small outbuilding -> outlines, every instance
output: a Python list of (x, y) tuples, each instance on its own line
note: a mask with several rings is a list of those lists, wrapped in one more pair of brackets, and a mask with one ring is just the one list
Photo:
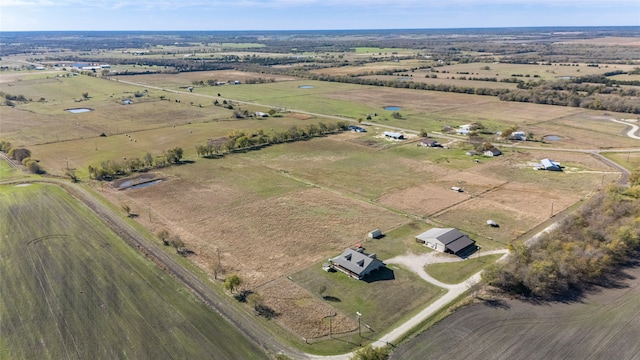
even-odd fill
[(394, 139), (398, 140), (402, 140), (405, 139), (404, 135), (400, 133), (396, 132), (392, 132), (386, 131), (383, 133), (385, 137)]
[(500, 226), (493, 220), (488, 220), (486, 221), (487, 225), (488, 225), (492, 227), (496, 227), (496, 228)]
[(454, 228), (433, 228), (415, 237), (416, 241), (424, 244), (424, 245), (437, 251), (449, 253), (461, 256), (468, 254), (476, 250), (477, 248), (475, 241), (471, 239), (465, 234)]
[(372, 239), (377, 239), (381, 237), (382, 237), (383, 233), (382, 232), (379, 228), (368, 233), (368, 237)]
[(522, 141), (526, 141), (526, 136), (525, 132), (519, 131), (515, 132), (512, 132), (510, 136), (509, 137), (510, 140)]
[(541, 160), (541, 164), (539, 165), (538, 169), (552, 171), (562, 171), (562, 167), (559, 163), (547, 158)]
[(490, 157), (492, 157), (502, 155), (502, 152), (498, 149), (494, 147), (483, 152), (484, 155)]
[(330, 267), (335, 270), (340, 271), (355, 279), (361, 280), (370, 273), (385, 266), (385, 264), (377, 258), (375, 254), (368, 254), (364, 253), (364, 249), (360, 248), (356, 250), (348, 248), (340, 255), (334, 258), (329, 259)]
[(421, 139), (419, 144), (418, 145), (431, 148), (436, 147), (442, 147), (442, 145), (437, 141), (433, 139), (432, 139), (425, 138)]

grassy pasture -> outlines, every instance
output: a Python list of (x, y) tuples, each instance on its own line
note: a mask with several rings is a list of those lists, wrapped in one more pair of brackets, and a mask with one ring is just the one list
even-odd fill
[(447, 284), (457, 284), (467, 279), (474, 274), (480, 271), (490, 264), (494, 263), (498, 259), (504, 255), (500, 254), (493, 254), (495, 255), (490, 255), (472, 258), (457, 262), (431, 264), (425, 266), (425, 271), (436, 279)]
[(216, 313), (198, 301), (175, 280), (116, 237), (94, 216), (57, 186), (33, 184), (25, 187), (5, 185), (0, 186), (3, 261), (0, 265), (3, 294), (0, 303), (2, 341), (0, 345), (0, 354), (4, 358), (29, 358), (48, 359), (71, 358), (167, 358), (178, 357), (228, 359), (247, 358), (266, 358), (264, 353), (221, 319)]
[(183, 148), (185, 159), (196, 160), (195, 144), (206, 144), (207, 139), (223, 137), (235, 130), (245, 131), (249, 133), (262, 129), (268, 134), (272, 130), (285, 130), (293, 125), (304, 126), (312, 122), (319, 122), (324, 120), (317, 118), (302, 120), (292, 117), (278, 118), (276, 125), (270, 120), (217, 121), (177, 125), (176, 127), (167, 126), (150, 130), (129, 132), (130, 138), (122, 133), (105, 137), (99, 137), (32, 146), (28, 146), (34, 157), (42, 161), (48, 172), (56, 174), (62, 174), (66, 165), (65, 159), (69, 159), (69, 167), (79, 170), (78, 175), (86, 175), (88, 165), (95, 166), (106, 160), (119, 160), (124, 157), (131, 158), (135, 157), (142, 158), (148, 152), (154, 156), (161, 156), (165, 150), (179, 146)]
[[(42, 78), (17, 82), (12, 86), (0, 83), (0, 90), (15, 94), (21, 94), (36, 101), (42, 96), (47, 100), (43, 103), (35, 102), (19, 105), (14, 108), (1, 105), (0, 110), (3, 120), (3, 138), (25, 145), (53, 142), (75, 139), (96, 137), (102, 133), (109, 135), (187, 123), (210, 121), (217, 119), (232, 119), (232, 111), (213, 106), (213, 100), (184, 95), (170, 94), (160, 91), (148, 90), (142, 98), (133, 97), (135, 92), (142, 92), (146, 90), (137, 86), (85, 76), (67, 78)], [(76, 114), (64, 111), (70, 108), (89, 108), (94, 111)], [(134, 103), (130, 105), (122, 105), (121, 100), (125, 98), (132, 98)], [(88, 92), (90, 98), (80, 101), (83, 92)], [(160, 101), (160, 95), (164, 95), (170, 100)]]
[[(590, 67), (585, 64), (577, 64), (580, 66), (561, 66), (557, 64), (548, 65), (528, 64), (517, 64), (501, 63), (497, 64), (489, 63), (468, 63), (466, 64), (457, 64), (441, 66), (436, 67), (438, 78), (449, 77), (455, 76), (457, 78), (462, 76), (471, 77), (494, 77), (498, 79), (509, 79), (514, 78), (526, 81), (539, 79), (548, 80), (556, 80), (566, 76), (576, 77), (588, 75), (599, 74), (619, 70), (628, 71), (633, 70), (634, 65), (614, 64), (602, 64), (598, 67)], [(529, 75), (529, 77), (522, 76), (514, 77), (513, 74)], [(483, 70), (482, 68), (488, 66), (490, 70)], [(420, 72), (424, 72), (427, 70), (419, 70), (414, 76)], [(457, 73), (467, 72), (470, 74), (459, 74)], [(533, 76), (538, 74), (539, 78)]]
[[(536, 132), (540, 137), (551, 134), (562, 137), (561, 144), (563, 148), (581, 148), (586, 149), (590, 148), (603, 149), (621, 147), (632, 147), (637, 146), (637, 140), (627, 136), (628, 126), (610, 121), (610, 119), (618, 119), (633, 118), (626, 114), (614, 113), (610, 112), (606, 113), (592, 111), (581, 114), (577, 113), (548, 122), (544, 124), (535, 124), (540, 127), (540, 131)], [(557, 145), (555, 141), (549, 141), (550, 144)]]
[[(435, 152), (449, 150), (417, 148), (414, 144), (378, 150), (352, 143), (359, 135), (347, 133), (340, 135), (266, 148), (260, 151), (234, 155), (215, 160), (198, 160), (195, 164), (163, 169), (169, 181), (149, 188), (110, 194), (114, 203), (128, 203), (140, 212), (148, 206), (153, 209), (154, 221), (147, 225), (157, 231), (164, 226), (177, 232), (198, 254), (193, 261), (208, 269), (220, 247), (228, 271), (241, 273), (251, 287), (267, 283), (296, 269), (303, 270), (312, 263), (334, 255), (346, 247), (365, 240), (366, 233), (372, 229), (402, 229), (403, 235), (397, 237), (393, 231), (382, 241), (368, 241), (366, 246), (383, 255), (390, 257), (412, 249), (412, 237), (423, 229), (408, 227), (404, 213), (420, 217), (432, 214), (442, 225), (458, 227), (471, 233), (484, 249), (499, 248), (549, 217), (550, 198), (554, 200), (556, 212), (569, 206), (599, 186), (605, 166), (587, 155), (573, 154), (553, 157), (576, 173), (533, 172), (529, 163), (549, 155), (544, 153), (513, 153), (505, 158), (483, 159), (479, 165), (466, 158), (469, 165), (460, 167), (430, 160)], [(499, 230), (487, 228), (485, 222), (490, 217), (502, 225)], [(465, 193), (451, 192), (450, 186), (464, 186)], [(451, 162), (464, 162), (462, 155), (453, 155)], [(612, 181), (614, 174), (607, 174), (607, 181)], [(146, 216), (138, 219), (146, 223)]]
[(415, 53), (416, 51), (415, 49), (401, 48), (388, 48), (368, 47), (356, 47), (354, 49), (356, 54), (369, 54), (392, 53), (402, 54), (406, 53)]
[[(90, 138), (29, 147), (49, 172), (61, 174), (67, 162), (83, 176), (87, 166), (110, 160), (143, 156), (147, 151), (157, 156), (170, 147), (181, 146), (195, 163), (161, 169), (158, 174), (166, 181), (148, 188), (125, 191), (106, 189), (103, 193), (115, 204), (129, 204), (135, 213), (144, 214), (136, 219), (153, 232), (164, 229), (180, 236), (197, 254), (189, 259), (209, 272), (220, 250), (224, 273), (239, 273), (248, 288), (266, 296), (273, 306), (289, 301), (278, 286), (290, 274), (306, 274), (289, 289), (297, 300), (283, 308), (288, 313), (279, 319), (285, 327), (304, 333), (312, 330), (295, 328), (302, 318), (294, 316), (318, 305), (317, 288), (323, 284), (333, 284), (337, 274), (322, 273), (318, 264), (359, 242), (384, 259), (409, 251), (424, 252), (426, 248), (415, 243), (414, 236), (429, 227), (424, 222), (411, 220), (427, 216), (444, 226), (456, 226), (471, 234), (484, 249), (502, 248), (520, 234), (548, 219), (551, 198), (557, 211), (564, 209), (615, 177), (608, 168), (586, 155), (503, 148), (506, 157), (482, 159), (478, 165), (465, 155), (466, 144), (448, 149), (424, 149), (411, 142), (395, 142), (379, 137), (384, 129), (375, 123), (417, 130), (439, 131), (442, 125), (458, 125), (480, 120), (492, 132), (514, 124), (537, 135), (575, 133), (557, 144), (561, 146), (633, 146), (625, 137), (608, 136), (605, 140), (600, 134), (615, 134), (623, 125), (598, 120), (580, 121), (602, 114), (579, 109), (530, 104), (504, 103), (490, 97), (283, 79), (267, 84), (195, 88), (194, 94), (176, 94), (149, 89), (149, 101), (126, 106), (117, 104), (118, 97), (144, 89), (126, 84), (85, 77), (80, 84), (98, 82), (107, 86), (87, 101), (73, 103), (75, 108), (89, 104), (97, 111), (81, 114), (48, 112), (31, 103), (29, 123), (33, 130), (40, 124), (63, 124), (61, 118), (87, 119), (79, 137), (120, 123), (136, 142), (123, 135)], [(229, 118), (232, 112), (210, 105), (215, 98), (251, 101), (281, 107), (356, 118), (377, 112), (366, 134), (347, 133), (265, 148), (259, 151), (229, 155), (219, 159), (196, 159), (194, 145), (227, 134), (230, 130), (284, 129), (330, 119), (314, 117), (303, 120), (292, 115), (261, 120), (215, 121)], [(352, 294), (338, 305), (346, 327), (353, 326), (352, 312), (359, 310), (382, 317), (389, 309), (378, 303), (418, 281), (403, 269), (393, 269), (397, 280), (373, 283), (375, 300), (363, 300)], [(203, 72), (174, 75), (131, 76), (121, 78), (176, 90), (194, 80), (207, 80)], [(529, 163), (548, 156), (568, 167), (566, 173), (534, 172)], [(387, 326), (418, 307), (406, 301), (392, 311), (396, 319), (376, 321)], [(367, 232), (379, 227), (388, 235), (382, 240), (365, 241)], [(403, 119), (393, 119), (383, 106), (400, 105)], [(210, 75), (223, 81), (237, 78), (235, 72), (214, 72)], [(320, 310), (313, 313), (315, 324), (327, 327)], [(485, 221), (491, 217), (502, 226), (498, 229), (487, 228)], [(422, 284), (408, 291), (434, 295)], [(66, 122), (65, 133), (72, 135), (78, 125)], [(4, 128), (5, 110), (26, 113), (26, 109), (1, 108)], [(450, 186), (463, 186), (465, 193), (449, 191)], [(137, 111), (127, 123), (124, 111)], [(345, 282), (341, 291), (347, 292), (354, 282)], [(52, 136), (53, 126), (38, 136)], [(164, 93), (171, 101), (154, 100)], [(16, 138), (28, 137), (27, 131), (15, 134)], [(553, 144), (532, 143), (542, 147), (557, 146)], [(300, 89), (299, 85), (313, 85), (312, 89)], [(12, 115), (16, 125), (22, 115)], [(188, 105), (202, 101), (203, 107)], [(107, 112), (111, 118), (96, 116)]]
[[(335, 76), (358, 75), (368, 74), (386, 70), (399, 70), (403, 69), (408, 70), (433, 64), (433, 61), (417, 60), (402, 60), (397, 62), (393, 61), (387, 61), (367, 63), (356, 66), (347, 66), (331, 67), (311, 70), (310, 72), (316, 74), (326, 74)], [(364, 56), (361, 54), (357, 53), (354, 55), (346, 55), (354, 60), (358, 60)], [(404, 74), (412, 74), (413, 72), (409, 73), (401, 73)]]
[(471, 80), (465, 80), (459, 79), (460, 75), (456, 76), (457, 79), (447, 78), (446, 74), (438, 74), (438, 78), (434, 78), (426, 77), (429, 73), (422, 70), (409, 73), (400, 73), (397, 75), (375, 75), (363, 76), (363, 78), (390, 81), (409, 78), (412, 82), (438, 85), (443, 84), (464, 87), (498, 89), (516, 89), (518, 84), (512, 83)]
[[(362, 322), (368, 324), (376, 331), (388, 328), (406, 318), (412, 313), (433, 301), (443, 294), (442, 289), (421, 279), (414, 273), (396, 265), (389, 266), (378, 274), (373, 276), (371, 282), (355, 280), (339, 272), (326, 272), (321, 269), (322, 264), (318, 263), (292, 275), (294, 281), (313, 293), (317, 293), (319, 288), (325, 285), (327, 289), (323, 296), (330, 296), (339, 300), (331, 302), (333, 306), (347, 316), (355, 317), (356, 312), (363, 313)], [(369, 333), (363, 325), (363, 332), (366, 337), (375, 337), (376, 333)], [(396, 311), (403, 308), (405, 311)]]
[[(224, 82), (238, 80), (244, 83), (248, 79), (255, 79), (259, 78), (268, 79), (273, 79), (277, 82), (296, 80), (296, 78), (285, 76), (269, 74), (255, 73), (230, 70), (221, 70), (217, 71), (191, 72), (175, 74), (158, 74), (122, 76), (116, 78), (125, 81), (137, 82), (164, 88), (170, 88), (177, 89), (181, 86), (192, 86), (192, 81), (199, 81), (216, 80)], [(211, 87), (221, 93), (236, 86), (237, 85), (227, 85)], [(194, 91), (199, 92), (201, 88), (196, 87)]]
[(624, 167), (630, 171), (640, 169), (640, 152), (615, 152), (613, 153), (603, 153), (603, 155)]

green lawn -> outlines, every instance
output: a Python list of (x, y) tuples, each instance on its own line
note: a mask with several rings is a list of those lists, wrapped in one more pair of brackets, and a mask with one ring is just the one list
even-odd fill
[(105, 227), (101, 221), (57, 186), (33, 184), (25, 187), (0, 185), (0, 221), (2, 225), (0, 274), (3, 295), (0, 299), (0, 357), (8, 359), (115, 358), (133, 358), (164, 359), (169, 358), (254, 359), (267, 358), (261, 349), (247, 340), (216, 313), (197, 300), (173, 278), (153, 263), (142, 257)]
[(442, 294), (441, 289), (420, 279), (418, 275), (397, 266), (387, 267), (373, 274), (368, 281), (355, 280), (340, 272), (324, 272), (319, 263), (292, 275), (293, 280), (313, 293), (317, 293), (322, 286), (327, 287), (322, 296), (333, 298), (332, 306), (346, 314), (355, 314), (359, 311), (362, 315), (362, 321), (378, 331), (391, 328), (394, 324), (398, 323), (436, 299)]
[(498, 259), (504, 255), (500, 254), (494, 254), (465, 260), (457, 262), (432, 264), (425, 266), (425, 271), (439, 281), (449, 284), (457, 284), (467, 279), (474, 274), (480, 271), (490, 264), (494, 263)]

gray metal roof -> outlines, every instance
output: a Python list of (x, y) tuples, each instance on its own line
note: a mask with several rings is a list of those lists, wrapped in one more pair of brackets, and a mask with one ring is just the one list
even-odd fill
[(541, 162), (542, 166), (546, 169), (555, 168), (559, 168), (559, 163), (555, 162), (552, 160), (545, 158), (547, 159), (542, 159)]
[(470, 245), (476, 243), (465, 234), (454, 228), (433, 228), (415, 237), (423, 242), (436, 240), (444, 245), (445, 248), (455, 253)]
[(360, 276), (361, 276), (384, 265), (384, 263), (376, 258), (368, 254), (358, 252), (348, 247), (341, 255), (331, 259), (332, 262)]

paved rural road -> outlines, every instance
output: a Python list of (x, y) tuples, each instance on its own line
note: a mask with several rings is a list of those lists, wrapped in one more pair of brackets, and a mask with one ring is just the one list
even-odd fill
[(98, 216), (120, 237), (130, 245), (145, 255), (175, 277), (195, 294), (202, 301), (217, 312), (233, 326), (243, 332), (246, 336), (271, 354), (281, 353), (295, 359), (304, 359), (306, 354), (286, 346), (278, 342), (273, 335), (268, 333), (262, 326), (258, 325), (252, 315), (234, 306), (220, 294), (215, 292), (200, 279), (177, 263), (170, 255), (161, 250), (153, 243), (138, 233), (132, 226), (111, 210), (98, 201), (95, 197), (82, 187), (59, 179), (51, 178), (47, 179), (25, 179), (12, 181), (16, 183), (32, 182), (49, 183), (59, 186), (84, 204)]

